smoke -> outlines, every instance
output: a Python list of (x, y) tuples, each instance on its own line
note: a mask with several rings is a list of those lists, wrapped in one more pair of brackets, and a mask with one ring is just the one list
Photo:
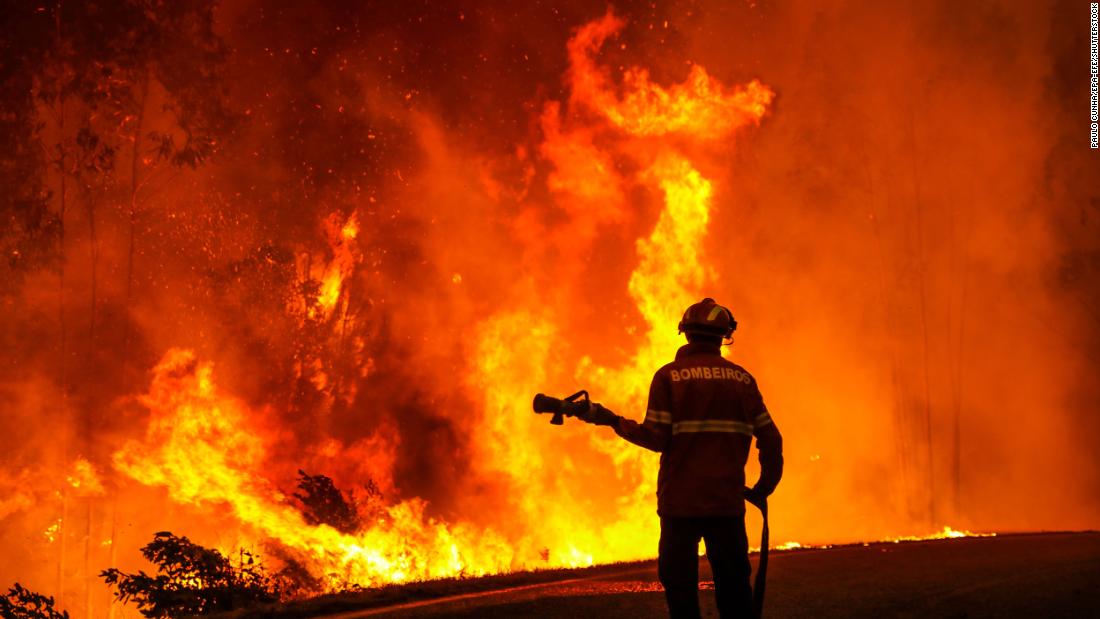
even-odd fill
[[(57, 272), (44, 269), (26, 281), (0, 332), (6, 357), (0, 384), (12, 492), (0, 502), (0, 526), (18, 554), (0, 573), (50, 591), (85, 568), (77, 556), (85, 518), (105, 560), (130, 570), (141, 565), (133, 549), (164, 528), (222, 547), (253, 539), (248, 528), (199, 506), (177, 506), (166, 491), (142, 487), (112, 467), (111, 454), (144, 435), (150, 414), (140, 401), (164, 352), (182, 347), (213, 363), (219, 386), (252, 410), (268, 444), (263, 469), (272, 485), (288, 491), (298, 467), (331, 475), (341, 487), (356, 488), (371, 480), (389, 500), (425, 499), (430, 517), (492, 528), (511, 540), (530, 534), (530, 524), (507, 514), (575, 515), (598, 537), (601, 517), (614, 531), (652, 532), (652, 514), (651, 459), (580, 427), (558, 434), (528, 418), (527, 401), (498, 394), (574, 390), (631, 367), (650, 325), (627, 286), (661, 214), (664, 195), (644, 176), (652, 149), (669, 147), (684, 155), (712, 185), (712, 205), (696, 268), (708, 294), (731, 307), (741, 326), (730, 355), (755, 374), (787, 445), (787, 475), (773, 502), (777, 537), (805, 542), (845, 541), (920, 532), (943, 526), (1022, 530), (1096, 527), (1100, 468), (1090, 450), (1096, 435), (1100, 205), (1084, 140), (1084, 11), (1078, 5), (758, 5), (711, 2), (615, 6), (624, 29), (590, 56), (607, 81), (597, 93), (624, 91), (623, 69), (645, 67), (654, 85), (684, 84), (695, 65), (728, 88), (757, 79), (776, 95), (761, 123), (718, 140), (622, 138), (590, 107), (567, 52), (577, 28), (605, 14), (582, 3), (549, 8), (479, 3), (448, 8), (229, 2), (217, 7), (214, 26), (226, 45), (227, 102), (246, 122), (208, 164), (156, 176), (139, 218), (134, 291), (126, 303), (127, 223), (122, 182), (98, 195), (96, 305), (90, 304), (92, 243), (86, 212), (70, 212), (65, 241), (65, 347), (60, 349)], [(343, 242), (351, 265), (331, 311), (308, 307), (301, 286), (323, 281)], [(67, 482), (76, 456), (89, 458), (111, 496), (85, 513)], [(73, 519), (67, 552), (41, 535), (64, 512)], [(645, 405), (630, 393), (592, 393), (636, 419)], [(361, 223), (354, 241), (339, 241), (339, 228), (353, 216)], [(550, 493), (558, 507), (517, 492), (526, 487)], [(496, 466), (509, 457), (531, 480)], [(553, 522), (542, 537), (521, 543), (553, 545)], [(498, 365), (483, 361), (495, 349), (509, 353)], [(152, 125), (172, 118), (151, 112)]]
[[(1096, 218), (1082, 167), (1083, 139), (1065, 111), (1083, 99), (1082, 83), (1056, 90), (1050, 84), (1067, 81), (1071, 43), (1057, 54), (1053, 46), (1082, 35), (1079, 25), (1053, 8), (996, 5), (963, 9), (952, 5), (859, 7), (845, 3), (821, 7), (702, 7), (690, 27), (703, 29), (731, 45), (722, 50), (688, 34), (694, 59), (720, 73), (756, 75), (780, 93), (774, 114), (753, 145), (728, 167), (726, 200), (716, 227), (729, 232), (712, 245), (710, 256), (724, 254), (722, 272), (736, 280), (727, 293), (745, 326), (744, 359), (760, 373), (766, 396), (786, 432), (790, 467), (786, 486), (777, 498), (777, 517), (796, 530), (810, 526), (820, 512), (798, 508), (809, 503), (834, 513), (831, 535), (890, 521), (898, 515), (1002, 529), (1081, 528), (1095, 522), (1097, 468), (1086, 445), (1097, 429), (1087, 402), (1096, 402), (1096, 382), (1088, 376), (1095, 364), (1095, 242), (1083, 240)], [(1067, 261), (1076, 261), (1083, 272), (1071, 282), (1065, 275)]]

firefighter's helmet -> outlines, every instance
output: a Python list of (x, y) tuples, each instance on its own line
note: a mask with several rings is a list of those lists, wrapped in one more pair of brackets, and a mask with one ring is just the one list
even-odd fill
[(708, 297), (688, 307), (678, 325), (680, 333), (699, 334), (729, 338), (736, 329), (737, 323), (729, 309), (716, 303), (713, 299)]

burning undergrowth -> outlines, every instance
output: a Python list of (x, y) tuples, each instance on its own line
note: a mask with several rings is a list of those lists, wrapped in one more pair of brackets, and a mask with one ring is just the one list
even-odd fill
[[(210, 364), (200, 364), (189, 351), (172, 350), (156, 368), (152, 389), (142, 401), (151, 413), (146, 439), (129, 443), (114, 455), (114, 468), (144, 484), (166, 487), (174, 502), (224, 507), (264, 543), (270, 543), (289, 561), (308, 570), (326, 590), (347, 582), (370, 587), (385, 583), (466, 574), (481, 574), (506, 570), (513, 564), (510, 547), (490, 532), (476, 531), (461, 523), (448, 525), (425, 515), (425, 503), (417, 499), (397, 502), (361, 513), (327, 478), (300, 474), (299, 491), (293, 495), (298, 506), (262, 473), (270, 468), (272, 442), (261, 412), (246, 410), (242, 403), (217, 392)], [(378, 487), (367, 478), (370, 489)]]

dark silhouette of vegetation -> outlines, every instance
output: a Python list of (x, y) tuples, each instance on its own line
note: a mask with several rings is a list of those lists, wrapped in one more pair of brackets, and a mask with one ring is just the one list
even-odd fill
[(67, 611), (60, 611), (54, 608), (55, 601), (52, 596), (48, 597), (29, 590), (16, 582), (9, 590), (7, 594), (0, 596), (0, 617), (7, 619), (70, 619)]
[(253, 554), (242, 551), (236, 564), (216, 550), (206, 548), (192, 542), (186, 537), (178, 537), (168, 532), (158, 532), (151, 543), (142, 548), (143, 556), (157, 566), (157, 575), (153, 576), (141, 571), (135, 574), (126, 574), (113, 567), (100, 573), (108, 585), (116, 587), (115, 597), (123, 603), (135, 602), (142, 615), (151, 618), (163, 618), (192, 615), (201, 615), (244, 608), (258, 604), (277, 602), (282, 596), (282, 588), (278, 579), (269, 576)]
[(299, 469), (298, 491), (292, 495), (302, 503), (304, 519), (311, 524), (325, 524), (345, 533), (353, 533), (361, 528), (362, 522), (353, 502), (354, 498), (350, 493), (346, 495), (336, 487), (331, 479), (324, 475), (310, 475)]
[(0, 10), (0, 30), (6, 34), (0, 38), (0, 53), (4, 59), (0, 72), (0, 187), (5, 188), (0, 194), (0, 296), (13, 294), (27, 274), (45, 266), (56, 266), (58, 259), (58, 243), (60, 236), (60, 219), (50, 208), (51, 195), (44, 182), (46, 159), (38, 142), (40, 124), (35, 106), (33, 70), (38, 67), (48, 39), (44, 36), (26, 36), (23, 20), (30, 11), (18, 11), (14, 3), (5, 3)]

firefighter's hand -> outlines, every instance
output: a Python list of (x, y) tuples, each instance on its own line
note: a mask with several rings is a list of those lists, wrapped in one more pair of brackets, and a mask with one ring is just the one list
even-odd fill
[(766, 503), (767, 495), (763, 492), (755, 488), (750, 488), (746, 487), (743, 492), (744, 499), (755, 506), (762, 509)]
[(576, 416), (587, 423), (596, 425), (617, 426), (620, 417), (598, 403), (590, 403), (587, 410)]

